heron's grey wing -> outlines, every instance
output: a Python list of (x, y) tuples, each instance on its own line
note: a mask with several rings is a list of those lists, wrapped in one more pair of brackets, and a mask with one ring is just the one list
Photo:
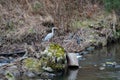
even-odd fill
[(44, 41), (48, 41), (49, 39), (53, 37), (53, 35), (54, 34), (50, 33), (44, 38)]

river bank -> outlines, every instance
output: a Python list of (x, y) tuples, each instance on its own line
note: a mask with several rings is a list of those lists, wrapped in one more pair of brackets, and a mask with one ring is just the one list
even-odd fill
[[(48, 77), (55, 76), (55, 74), (50, 74), (46, 73), (42, 75), (41, 73), (37, 73), (38, 70), (42, 70), (43, 69), (39, 69), (41, 64), (42, 62), (39, 61), (42, 57), (44, 63), (45, 62), (43, 58), (47, 58), (49, 57), (48, 61), (51, 60), (51, 54), (47, 55), (45, 51), (48, 46), (52, 43), (56, 45), (57, 43), (58, 48), (54, 48), (59, 50), (59, 48), (63, 51), (62, 53), (64, 54), (61, 55), (59, 51), (57, 55), (61, 57), (62, 56), (63, 60), (66, 60), (64, 56), (65, 53), (76, 53), (84, 54), (86, 53), (80, 53), (85, 51), (83, 50), (87, 50), (90, 51), (95, 49), (98, 47), (102, 47), (106, 46), (110, 43), (115, 42), (120, 38), (120, 34), (119, 15), (118, 16), (115, 12), (109, 13), (103, 10), (100, 5), (96, 4), (89, 6), (90, 5), (85, 6), (85, 10), (81, 13), (79, 15), (69, 14), (73, 11), (72, 10), (68, 11), (66, 9), (66, 12), (68, 12), (68, 15), (60, 14), (63, 16), (57, 16), (57, 12), (53, 14), (54, 10), (55, 10), (56, 4), (49, 1), (46, 4), (43, 0), (43, 2), (36, 1), (26, 2), (27, 0), (22, 2), (22, 0), (20, 1), (13, 1), (13, 2), (8, 0), (7, 2), (1, 1), (0, 4), (1, 15), (0, 20), (0, 52), (1, 62), (5, 63), (5, 64), (1, 66), (1, 74), (4, 78), (6, 77), (10, 77), (9, 75), (13, 76), (14, 79), (14, 75), (17, 76), (16, 74), (21, 75), (21, 73), (23, 73), (29, 77), (31, 77), (37, 75), (47, 76)], [(46, 41), (44, 42), (43, 40), (48, 33), (51, 32), (51, 28), (53, 27), (55, 26), (59, 29), (55, 31), (54, 36), (55, 37), (52, 37), (50, 41)], [(22, 66), (24, 61), (26, 65), (31, 68), (36, 70), (34, 74), (34, 72), (29, 72), (29, 69), (27, 70)], [(55, 61), (56, 63), (56, 59), (60, 60), (60, 58), (58, 57), (53, 57), (57, 54), (53, 55), (52, 55), (54, 63)], [(60, 63), (65, 63), (64, 61), (60, 61)], [(23, 60), (27, 58), (28, 60), (26, 61)], [(49, 4), (48, 7), (44, 5)], [(49, 6), (51, 9), (53, 10), (49, 10)], [(64, 21), (64, 17), (68, 17), (65, 19)], [(41, 56), (42, 52), (44, 55)], [(36, 67), (39, 67), (37, 70), (36, 69)], [(9, 4), (7, 6), (7, 3), (11, 3)], [(90, 6), (90, 12), (89, 10), (88, 6), (89, 8)], [(76, 11), (72, 13), (77, 13)], [(63, 64), (62, 68), (65, 66)], [(60, 17), (60, 19), (56, 18)], [(35, 65), (37, 66), (33, 66), (33, 64)], [(48, 69), (52, 71), (50, 68)], [(53, 51), (50, 52), (54, 52), (54, 50)]]

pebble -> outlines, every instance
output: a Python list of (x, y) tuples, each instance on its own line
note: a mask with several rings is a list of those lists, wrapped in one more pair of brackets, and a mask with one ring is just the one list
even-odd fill
[(80, 56), (77, 56), (77, 58), (82, 58), (82, 55), (78, 55)]
[(102, 66), (98, 68), (100, 69), (98, 70), (104, 70), (106, 68)]
[(94, 64), (94, 67), (97, 67), (97, 64)]
[(44, 67), (42, 68), (46, 71), (53, 72), (53, 69), (50, 67)]

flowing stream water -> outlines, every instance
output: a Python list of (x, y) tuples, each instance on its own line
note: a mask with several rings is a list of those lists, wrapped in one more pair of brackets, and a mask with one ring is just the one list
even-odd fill
[(67, 73), (65, 74), (67, 75), (61, 76), (54, 78), (54, 80), (120, 80), (120, 43), (115, 43), (117, 44), (113, 44), (107, 47), (103, 47), (102, 49), (97, 49), (93, 51), (89, 54), (86, 54), (84, 57), (85, 59), (79, 61), (81, 68), (77, 69), (68, 69)]

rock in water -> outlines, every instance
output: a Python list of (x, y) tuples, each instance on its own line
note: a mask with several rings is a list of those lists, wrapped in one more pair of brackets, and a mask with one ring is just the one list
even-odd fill
[(68, 60), (68, 66), (75, 67), (79, 67), (79, 65), (77, 57), (75, 53), (69, 53), (67, 54)]
[(60, 71), (65, 69), (67, 63), (66, 54), (64, 48), (57, 44), (51, 44), (47, 47), (46, 48), (41, 54), (42, 54), (42, 58), (41, 59), (43, 60), (43, 64), (41, 64), (45, 67), (42, 69), (44, 69), (49, 71), (49, 69), (45, 69), (49, 67), (50, 69), (50, 73), (52, 71)]
[(27, 59), (23, 60), (23, 67), (29, 71), (35, 72), (39, 73), (42, 69), (42, 66), (41, 68), (42, 61), (34, 58), (25, 58)]
[(40, 75), (45, 75), (42, 73), (47, 71), (48, 72), (55, 72), (62, 71), (66, 69), (67, 62), (66, 55), (64, 48), (57, 44), (50, 44), (44, 51), (40, 53), (40, 57), (39, 59), (30, 57), (25, 59), (22, 61), (23, 63), (22, 67), (27, 71), (29, 71), (29, 74), (26, 76), (30, 77), (28, 76), (33, 77), (36, 75), (30, 73), (33, 72), (37, 75), (42, 74)]

